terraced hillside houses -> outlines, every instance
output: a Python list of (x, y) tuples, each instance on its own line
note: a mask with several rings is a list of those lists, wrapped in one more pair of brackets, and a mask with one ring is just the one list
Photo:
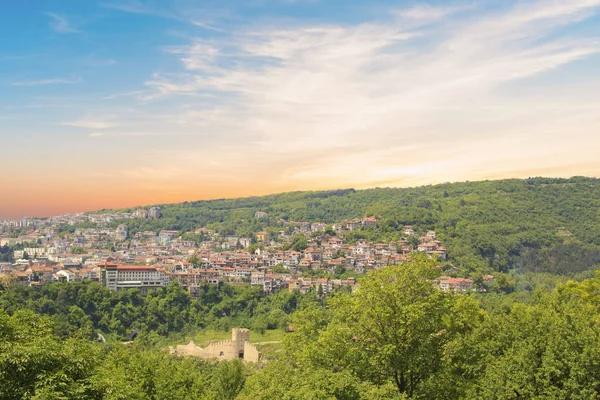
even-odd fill
[[(432, 230), (420, 232), (410, 225), (402, 229), (403, 236), (398, 240), (374, 242), (349, 236), (362, 231), (377, 229), (378, 219), (372, 216), (339, 221), (335, 223), (277, 221), (277, 225), (244, 237), (236, 232), (224, 234), (204, 226), (189, 232), (172, 230), (146, 231), (133, 231), (123, 221), (129, 219), (160, 219), (160, 212), (139, 208), (130, 213), (80, 214), (43, 219), (28, 219), (21, 221), (5, 221), (1, 223), (0, 243), (4, 259), (0, 264), (1, 279), (24, 285), (38, 285), (58, 281), (99, 281), (112, 290), (138, 288), (143, 292), (168, 285), (172, 281), (180, 282), (194, 297), (202, 285), (213, 284), (250, 285), (260, 287), (266, 294), (282, 290), (319, 291), (326, 293), (341, 287), (356, 288), (357, 278), (369, 271), (405, 262), (413, 251), (424, 253), (446, 265), (446, 248)], [(267, 213), (257, 212), (255, 218), (262, 221), (269, 218)]]

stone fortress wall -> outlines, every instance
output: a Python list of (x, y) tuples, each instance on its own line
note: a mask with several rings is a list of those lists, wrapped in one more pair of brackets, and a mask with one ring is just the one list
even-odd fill
[(186, 345), (179, 345), (174, 348), (169, 345), (170, 354), (177, 355), (205, 358), (212, 358), (220, 360), (233, 360), (238, 358), (248, 362), (258, 362), (260, 358), (260, 353), (254, 345), (250, 343), (250, 333), (248, 329), (234, 328), (232, 331), (232, 340), (225, 340), (213, 343), (204, 348), (199, 347), (192, 340)]

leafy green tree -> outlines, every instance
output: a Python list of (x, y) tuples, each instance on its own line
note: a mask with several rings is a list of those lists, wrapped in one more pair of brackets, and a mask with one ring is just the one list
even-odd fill
[(283, 247), (286, 249), (291, 249), (295, 251), (303, 251), (308, 247), (308, 243), (307, 238), (303, 235), (298, 234), (293, 236), (290, 244), (286, 246)]
[(203, 265), (203, 261), (195, 254), (190, 257), (189, 257), (187, 261), (192, 264), (195, 268), (198, 268), (202, 266)]
[(50, 319), (39, 316), (29, 311), (19, 311), (11, 317), (0, 310), (0, 398), (7, 399), (76, 399), (93, 398), (93, 392), (88, 381), (100, 355), (98, 347), (91, 342), (75, 339), (61, 340), (54, 335), (54, 327)]
[(79, 246), (75, 246), (71, 249), (71, 253), (74, 254), (83, 254), (85, 253), (85, 249), (83, 247)]
[(508, 314), (494, 315), (472, 334), (456, 341), (449, 353), (450, 364), (457, 368), (452, 379), (454, 386), (464, 388), (460, 397), (478, 399), (512, 399), (517, 398), (540, 399), (571, 399), (596, 398), (600, 392), (600, 329), (592, 317), (596, 312), (591, 305), (571, 300), (564, 302), (553, 296), (543, 295), (539, 303), (532, 306), (517, 303)]
[(101, 398), (109, 400), (150, 399), (200, 399), (209, 398), (210, 384), (209, 380), (214, 366), (198, 360), (173, 358), (163, 352), (149, 351), (135, 346), (131, 347), (119, 345), (112, 348), (91, 379), (92, 386), (97, 392), (102, 394)]
[(334, 236), (336, 235), (336, 233), (333, 229), (332, 225), (327, 225), (324, 231), (324, 233), (325, 235)]
[(270, 365), (266, 368), (249, 378), (246, 386), (238, 398), (242, 400), (256, 399), (261, 400), (275, 399), (290, 400), (326, 400), (333, 399), (348, 400), (371, 399), (396, 399), (396, 391), (386, 391), (379, 389), (368, 383), (364, 383), (355, 377), (346, 372), (335, 372), (325, 369), (312, 369), (294, 368), (288, 363), (279, 361)]
[(213, 388), (215, 395), (214, 399), (223, 400), (234, 400), (243, 388), (246, 380), (245, 370), (241, 360), (235, 360), (233, 361), (227, 361), (221, 362), (214, 376), (214, 383)]
[[(449, 295), (435, 288), (431, 280), (439, 273), (433, 261), (421, 256), (400, 266), (386, 268), (372, 273), (362, 282), (359, 291), (352, 295), (338, 295), (327, 303), (332, 313), (325, 329), (315, 331), (314, 317), (297, 320), (292, 324), (302, 327), (294, 335), (296, 340), (287, 347), (304, 349), (294, 358), (311, 366), (336, 371), (347, 371), (353, 375), (377, 385), (383, 385), (392, 382), (400, 395), (414, 396), (425, 391), (427, 381), (443, 368), (443, 347), (460, 331), (468, 331), (478, 320), (478, 307), (472, 302), (458, 302), (456, 296)], [(451, 321), (458, 316), (462, 325)], [(314, 327), (307, 331), (303, 323)], [(462, 316), (466, 313), (472, 314), (467, 319)], [(293, 349), (292, 355), (298, 351)]]

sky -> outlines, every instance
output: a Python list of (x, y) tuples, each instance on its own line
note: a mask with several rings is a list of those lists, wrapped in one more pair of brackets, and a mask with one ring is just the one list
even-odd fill
[(446, 1), (360, 0), (15, 0), (2, 2), (0, 22), (0, 219), (55, 215), (98, 209), (264, 194), (296, 190), (409, 186), (456, 181), (544, 176), (600, 175), (600, 0), (480, 0)]

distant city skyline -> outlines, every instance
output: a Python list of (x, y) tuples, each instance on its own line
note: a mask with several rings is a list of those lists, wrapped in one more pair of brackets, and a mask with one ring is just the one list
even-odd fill
[(402, 187), (458, 181), (543, 176), (600, 176), (600, 0), (460, 0), (456, 1), (326, 0), (254, 0), (246, 1), (138, 0), (68, 2), (35, 0), (6, 5), (0, 18), (0, 166), (3, 172), (0, 194), (0, 220), (176, 202), (260, 195), (288, 191), (395, 186)]

